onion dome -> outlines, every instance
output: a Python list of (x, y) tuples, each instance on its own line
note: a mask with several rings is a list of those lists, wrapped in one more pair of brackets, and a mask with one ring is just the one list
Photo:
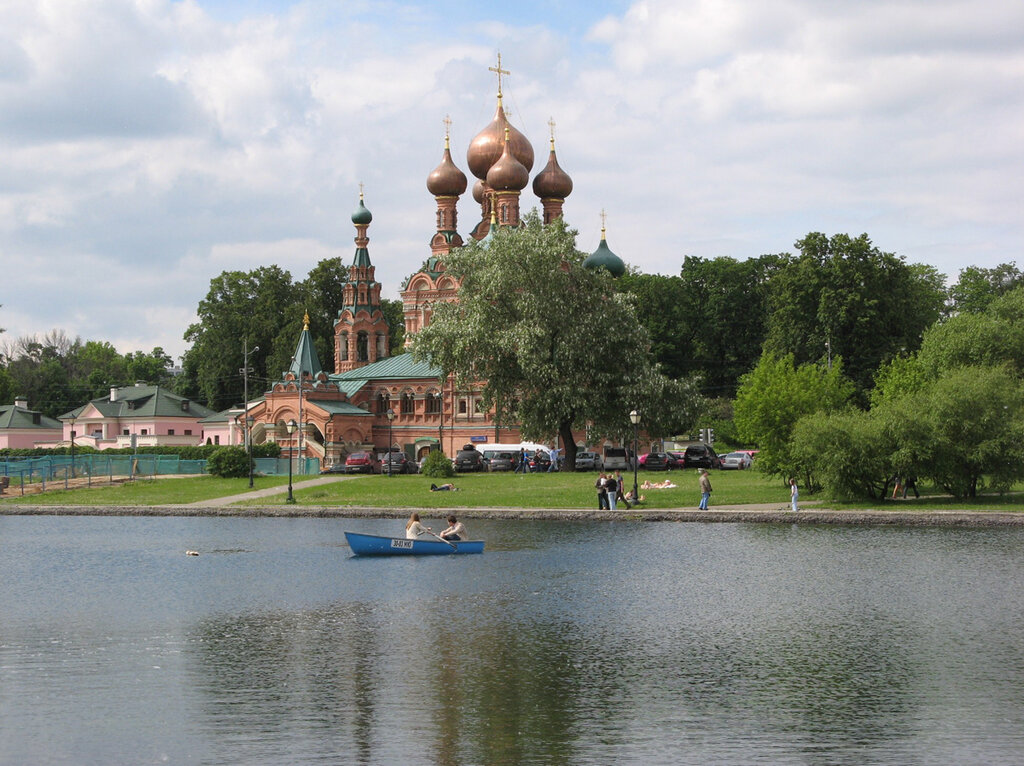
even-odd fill
[(528, 174), (534, 163), (534, 150), (527, 138), (507, 121), (499, 95), (498, 105), (493, 121), (472, 140), (467, 151), (467, 159), (471, 172), (479, 179), (485, 179), (492, 165), (498, 161), (504, 150), (505, 132), (508, 128), (512, 155), (525, 167)]
[(583, 261), (583, 267), (592, 270), (596, 270), (600, 268), (606, 269), (612, 276), (617, 278), (622, 276), (625, 272), (625, 264), (615, 253), (611, 251), (607, 244), (604, 225), (602, 226), (600, 243), (597, 249)]
[(354, 225), (369, 225), (372, 220), (372, 215), (368, 209), (364, 205), (362, 192), (361, 191), (358, 205), (351, 218)]
[(446, 135), (444, 152), (442, 160), (438, 167), (434, 169), (427, 179), (427, 188), (433, 196), (458, 196), (465, 192), (467, 185), (467, 177), (454, 163), (451, 156), (449, 140)]
[(547, 198), (554, 198), (563, 199), (571, 194), (573, 187), (572, 179), (558, 165), (554, 147), (554, 140), (552, 139), (548, 163), (545, 167), (534, 179), (532, 187), (536, 196), (542, 199)]
[(476, 202), (482, 204), (484, 200), (487, 189), (486, 190), (486, 185), (483, 180), (477, 180), (474, 185), (472, 192), (473, 197)]
[(510, 135), (510, 129), (505, 127), (506, 137), (503, 151), (499, 159), (491, 166), (486, 175), (486, 184), (495, 191), (521, 191), (529, 182), (529, 170), (512, 154)]

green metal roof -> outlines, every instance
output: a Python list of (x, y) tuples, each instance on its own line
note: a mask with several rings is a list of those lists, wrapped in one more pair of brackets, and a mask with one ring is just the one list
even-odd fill
[(346, 372), (329, 376), (330, 380), (339, 384), (343, 381), (357, 380), (364, 381), (372, 380), (393, 379), (438, 378), (443, 374), (441, 369), (425, 361), (415, 361), (412, 354), (404, 353)]
[(586, 258), (583, 263), (583, 267), (590, 269), (604, 268), (608, 271), (615, 277), (621, 277), (625, 272), (625, 264), (615, 253), (610, 250), (603, 235), (601, 241), (596, 251)]
[(49, 430), (62, 428), (62, 423), (39, 412), (18, 407), (14, 405), (2, 405), (0, 409), (0, 429), (45, 429)]
[[(141, 417), (172, 417), (205, 418), (215, 414), (213, 410), (158, 386), (143, 385), (117, 388), (114, 402), (107, 396), (89, 401), (104, 417), (120, 418)], [(60, 420), (76, 417), (85, 409), (83, 405), (60, 416)]]
[(289, 368), (286, 372), (290, 372), (298, 379), (302, 380), (302, 373), (306, 373), (314, 378), (322, 372), (322, 369), (308, 325), (300, 332), (300, 337)]
[(320, 400), (309, 398), (306, 401), (333, 415), (333, 414), (359, 416), (368, 416), (372, 418), (373, 414), (348, 402), (342, 402), (331, 400)]

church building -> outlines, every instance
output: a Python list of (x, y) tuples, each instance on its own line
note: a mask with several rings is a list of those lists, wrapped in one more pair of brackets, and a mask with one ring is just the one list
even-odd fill
[[(459, 390), (430, 363), (413, 361), (411, 354), (389, 355), (390, 329), (381, 309), (380, 289), (370, 255), (368, 230), (373, 219), (361, 193), (353, 218), (356, 247), (335, 325), (333, 372), (326, 372), (318, 359), (306, 320), (289, 367), (265, 395), (248, 408), (254, 444), (274, 439), (288, 453), (319, 458), (325, 467), (341, 462), (350, 452), (367, 450), (381, 453), (396, 447), (415, 460), (438, 446), (451, 456), (466, 443), (520, 442), (518, 426), (494, 422), (493, 414), (481, 408), (479, 390)], [(466, 163), (476, 180), (471, 193), (481, 212), (467, 236), (483, 241), (496, 226), (519, 226), (522, 191), (529, 186), (535, 151), (524, 134), (509, 123), (502, 105), (501, 57), (493, 70), (498, 76), (497, 106), (493, 120), (469, 143)], [(423, 268), (410, 277), (401, 290), (407, 345), (414, 334), (429, 324), (434, 304), (458, 299), (458, 283), (445, 273), (444, 256), (466, 242), (458, 231), (458, 201), (468, 188), (467, 178), (452, 159), (447, 117), (442, 161), (427, 177), (427, 188), (436, 200), (435, 232), (429, 240), (430, 255)], [(545, 224), (562, 215), (563, 203), (573, 190), (572, 179), (558, 164), (552, 130), (547, 165), (533, 177), (532, 190), (541, 203)], [(621, 274), (625, 267), (606, 245), (603, 226), (601, 245), (585, 264)], [(300, 425), (292, 435), (287, 432), (290, 420)]]

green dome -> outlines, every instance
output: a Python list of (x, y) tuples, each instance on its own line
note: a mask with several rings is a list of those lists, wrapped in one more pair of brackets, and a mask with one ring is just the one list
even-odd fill
[(617, 278), (622, 276), (625, 272), (626, 268), (624, 263), (615, 253), (610, 250), (603, 235), (599, 246), (595, 252), (586, 258), (582, 264), (584, 268), (595, 270), (602, 267), (606, 269), (612, 276)]
[(371, 223), (372, 219), (372, 215), (363, 202), (362, 195), (360, 198), (358, 205), (351, 218), (354, 225), (367, 225)]

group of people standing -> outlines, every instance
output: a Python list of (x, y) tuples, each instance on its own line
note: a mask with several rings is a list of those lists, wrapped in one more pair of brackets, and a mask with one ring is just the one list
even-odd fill
[(601, 473), (595, 483), (599, 510), (617, 510), (617, 501), (622, 501), (627, 509), (631, 507), (630, 500), (636, 500), (631, 491), (628, 496), (624, 491), (624, 483), (620, 470), (612, 474)]

